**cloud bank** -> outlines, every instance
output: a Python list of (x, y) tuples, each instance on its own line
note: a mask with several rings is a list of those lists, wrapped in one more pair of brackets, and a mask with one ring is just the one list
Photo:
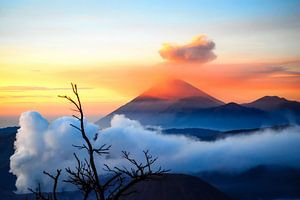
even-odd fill
[[(300, 168), (300, 127), (292, 127), (278, 131), (268, 130), (257, 132), (254, 134), (231, 137), (213, 142), (207, 142), (193, 139), (183, 136), (164, 135), (159, 131), (146, 130), (139, 122), (129, 119), (122, 115), (116, 115), (111, 122), (111, 127), (101, 130), (94, 124), (85, 121), (85, 126), (89, 137), (91, 138), (98, 132), (100, 137), (92, 144), (98, 146), (104, 144), (112, 144), (110, 156), (98, 158), (96, 162), (101, 172), (103, 163), (110, 165), (127, 165), (121, 157), (121, 150), (130, 151), (132, 155), (138, 160), (143, 160), (142, 150), (149, 149), (151, 154), (159, 157), (157, 164), (173, 172), (192, 173), (203, 171), (226, 171), (238, 173), (258, 165), (283, 165), (298, 168)], [(73, 152), (76, 152), (82, 158), (86, 156), (83, 151), (76, 150), (71, 144), (78, 145), (82, 143), (80, 133), (69, 125), (71, 123), (77, 125), (78, 121), (70, 117), (65, 117), (59, 118), (50, 123), (45, 120), (39, 113), (33, 112), (24, 112), (20, 118), (20, 128), (18, 131), (15, 146), (15, 152), (11, 157), (10, 168), (11, 166), (11, 172), (17, 176), (16, 186), (19, 193), (28, 192), (27, 187), (35, 188), (39, 181), (45, 190), (50, 190), (49, 182), (49, 178), (41, 173), (44, 170), (54, 173), (57, 168), (63, 169), (68, 166), (75, 166)], [(58, 190), (70, 190), (75, 189), (61, 182)], [(63, 180), (66, 176), (64, 172), (62, 178)]]
[(163, 46), (159, 51), (160, 56), (164, 59), (169, 61), (180, 62), (190, 62), (205, 63), (213, 60), (217, 57), (216, 56), (213, 51), (215, 47), (215, 43), (207, 38), (207, 37), (203, 35), (200, 35), (196, 37), (190, 43), (183, 45), (179, 45), (167, 43), (163, 44)]

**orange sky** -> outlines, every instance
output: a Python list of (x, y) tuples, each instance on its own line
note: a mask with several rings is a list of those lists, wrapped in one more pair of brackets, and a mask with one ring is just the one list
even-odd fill
[(69, 110), (70, 106), (64, 100), (57, 97), (56, 95), (71, 94), (70, 83), (72, 81), (78, 84), (87, 115), (98, 116), (109, 113), (119, 106), (130, 100), (157, 82), (165, 78), (179, 78), (185, 80), (221, 100), (227, 102), (235, 101), (241, 103), (252, 101), (265, 95), (276, 95), (285, 97), (289, 99), (300, 101), (300, 74), (292, 70), (299, 65), (299, 61), (292, 62), (276, 63), (244, 64), (200, 64), (174, 63), (164, 62), (151, 66), (119, 66), (112, 68), (102, 68), (98, 67), (65, 69), (61, 70), (33, 71), (20, 73), (10, 71), (10, 76), (4, 76), (2, 80), (5, 80), (6, 84), (0, 87), (0, 99), (1, 103), (0, 108), (0, 115), (18, 115), (22, 112), (28, 110), (37, 110), (46, 115), (57, 115), (70, 114)]
[(57, 116), (71, 113), (69, 109), (70, 105), (56, 95), (71, 94), (70, 82), (78, 84), (87, 115), (96, 119), (130, 100), (160, 80), (171, 77), (182, 79), (190, 83), (213, 96), (225, 102), (234, 101), (240, 103), (252, 101), (265, 95), (276, 95), (300, 102), (300, 49), (299, 2), (291, 0), (281, 1), (263, 1), (258, 0), (246, 2), (232, 1), (221, 1), (217, 4), (210, 1), (135, 1), (131, 4), (122, 1), (117, 3), (118, 7), (117, 12), (115, 2), (94, 1), (87, 3), (75, 0), (71, 3), (59, 1), (37, 1), (25, 2), (1, 1), (0, 6), (0, 26), (5, 28), (0, 33), (0, 127), (2, 119), (8, 119), (8, 116), (19, 116), (22, 111), (36, 110), (47, 116)]

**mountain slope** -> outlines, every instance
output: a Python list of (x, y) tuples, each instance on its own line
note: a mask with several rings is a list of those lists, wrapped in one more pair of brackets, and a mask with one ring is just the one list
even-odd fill
[(14, 175), (10, 173), (9, 172), (10, 166), (10, 162), (9, 157), (13, 154), (14, 150), (14, 143), (17, 130), (20, 127), (9, 127), (5, 128), (0, 128), (0, 178), (0, 189), (4, 191), (5, 190), (7, 190), (12, 191), (16, 189), (14, 184), (16, 179)]
[(252, 200), (258, 200), (265, 199), (263, 200), (286, 199), (299, 199), (300, 195), (299, 184), (300, 186), (300, 169), (288, 167), (289, 166), (263, 165), (259, 165), (240, 173), (212, 172), (214, 171), (206, 172), (202, 172), (197, 175), (212, 185), (216, 186), (228, 194), (235, 199)]
[(174, 200), (214, 200), (218, 199), (219, 200), (229, 200), (230, 198), (226, 195), (218, 190), (214, 187), (203, 181), (199, 178), (188, 175), (178, 174), (167, 174), (163, 177), (159, 177), (150, 181), (146, 181), (141, 183), (137, 185), (134, 189), (138, 191), (138, 192), (127, 197), (121, 198), (123, 200), (154, 200), (152, 199), (167, 200), (171, 199)]
[(194, 127), (224, 131), (240, 129), (251, 129), (259, 127), (264, 127), (275, 122), (275, 119), (266, 112), (255, 108), (251, 108), (245, 107), (235, 103), (231, 103), (219, 106), (210, 108), (200, 109), (170, 110), (165, 111), (170, 114), (172, 111), (175, 116), (170, 124), (173, 124), (180, 128), (187, 127)]
[(223, 102), (211, 96), (197, 88), (186, 82), (178, 79), (171, 79), (159, 83), (155, 85), (143, 93), (138, 97), (150, 97), (164, 99), (173, 100), (177, 100), (192, 97), (200, 97), (204, 99), (210, 100), (215, 105), (219, 105), (223, 104)]
[[(124, 106), (118, 109), (118, 111), (139, 111), (137, 112), (145, 111), (149, 111), (153, 112), (157, 111), (161, 111), (173, 105), (176, 105), (182, 109), (184, 109), (187, 107), (191, 107), (204, 108), (217, 106), (225, 104), (223, 102), (211, 96), (191, 85), (181, 80), (174, 79), (158, 83), (140, 95)], [(193, 102), (196, 105), (192, 105)]]
[(286, 123), (294, 123), (299, 124), (300, 122), (300, 102), (294, 101), (290, 101), (284, 98), (279, 97), (275, 96), (265, 96), (252, 102), (247, 104), (244, 104), (244, 106), (249, 107), (255, 108), (270, 112), (273, 116), (277, 116), (279, 119), (281, 116), (281, 119), (286, 121)]
[(275, 96), (266, 96), (250, 103), (241, 105), (234, 103), (230, 103), (226, 104), (191, 85), (181, 80), (168, 80), (154, 86), (137, 97), (128, 103), (122, 106), (97, 122), (102, 128), (109, 127), (112, 116), (116, 114), (123, 114), (128, 118), (140, 121), (144, 125), (149, 125), (160, 126), (165, 129), (174, 128), (198, 128), (211, 129), (221, 131), (226, 131), (240, 129), (250, 129), (291, 124), (300, 124), (300, 103), (295, 101), (291, 101)]
[[(132, 119), (139, 120), (142, 124), (149, 125), (161, 125), (161, 122), (165, 121), (167, 125), (167, 122), (174, 117), (172, 113), (163, 112), (171, 108), (178, 110), (206, 108), (211, 107), (219, 106), (224, 104), (223, 102), (211, 96), (191, 85), (181, 80), (174, 79), (162, 82), (152, 87), (128, 103), (122, 106), (107, 116), (101, 119), (97, 123), (102, 127), (108, 127), (111, 119), (114, 114), (123, 114)], [(160, 118), (158, 122), (158, 118), (157, 120), (158, 113)]]
[(273, 111), (282, 109), (286, 109), (293, 110), (299, 112), (300, 112), (300, 102), (294, 101), (290, 101), (284, 98), (276, 96), (265, 96), (261, 98), (254, 101), (250, 103), (244, 104), (243, 105), (248, 107), (252, 107), (267, 111)]

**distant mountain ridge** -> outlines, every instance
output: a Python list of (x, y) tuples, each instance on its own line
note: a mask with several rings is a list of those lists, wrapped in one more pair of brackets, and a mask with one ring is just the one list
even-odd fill
[(250, 103), (244, 104), (243, 105), (248, 107), (252, 107), (263, 110), (270, 111), (274, 109), (276, 109), (282, 105), (288, 103), (292, 103), (292, 101), (288, 101), (287, 99), (276, 96), (265, 96), (263, 97), (258, 99)]
[(103, 128), (108, 127), (114, 114), (123, 114), (129, 118), (140, 121), (144, 125), (149, 125), (160, 126), (163, 128), (203, 128), (224, 131), (240, 129), (249, 129), (290, 124), (300, 124), (300, 103), (296, 101), (290, 101), (286, 99), (275, 96), (266, 96), (247, 104), (238, 104), (233, 102), (226, 104), (212, 96), (186, 82), (178, 79), (174, 79), (165, 81), (153, 86), (131, 101), (96, 122)]

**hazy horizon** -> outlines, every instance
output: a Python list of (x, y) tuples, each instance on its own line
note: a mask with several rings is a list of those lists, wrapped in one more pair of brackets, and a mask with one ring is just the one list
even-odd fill
[[(29, 110), (24, 110), (24, 111), (20, 113), (20, 115), (8, 115), (9, 116), (4, 115), (0, 115), (0, 128), (14, 126), (18, 126), (19, 124), (19, 118), (21, 114)], [(117, 106), (112, 110), (108, 110), (108, 112), (103, 112), (99, 111), (99, 114), (95, 115), (91, 114), (86, 114), (85, 116), (88, 120), (88, 121), (93, 123), (112, 112), (118, 108), (129, 102), (125, 102)], [(66, 110), (65, 113), (58, 114), (54, 115), (48, 115), (46, 112), (42, 113), (48, 121), (51, 121), (63, 116), (72, 116), (72, 112), (69, 105), (69, 110)], [(265, 95), (253, 100), (245, 102), (233, 102), (235, 103), (239, 103), (241, 104), (246, 103), (250, 103), (260, 98), (267, 96), (274, 96), (272, 95), (267, 94)], [(162, 82), (159, 82), (155, 84), (156, 89), (163, 88), (163, 86), (159, 84)], [(128, 101), (130, 101), (139, 95), (141, 95), (144, 93), (141, 93), (136, 96), (132, 97), (133, 98)], [(228, 100), (230, 101), (224, 102), (225, 103), (232, 103), (233, 101)], [(85, 102), (83, 102), (83, 105), (85, 109)], [(295, 101), (292, 99), (286, 99), (288, 100)], [(279, 96), (279, 97), (284, 98), (286, 97)], [(31, 108), (31, 111), (38, 111), (36, 110), (32, 110)], [(147, 91), (148, 88), (144, 90)], [(180, 97), (180, 94), (176, 94), (179, 95)], [(199, 88), (198, 88), (198, 89), (202, 90)], [(221, 100), (223, 99), (218, 99)]]

